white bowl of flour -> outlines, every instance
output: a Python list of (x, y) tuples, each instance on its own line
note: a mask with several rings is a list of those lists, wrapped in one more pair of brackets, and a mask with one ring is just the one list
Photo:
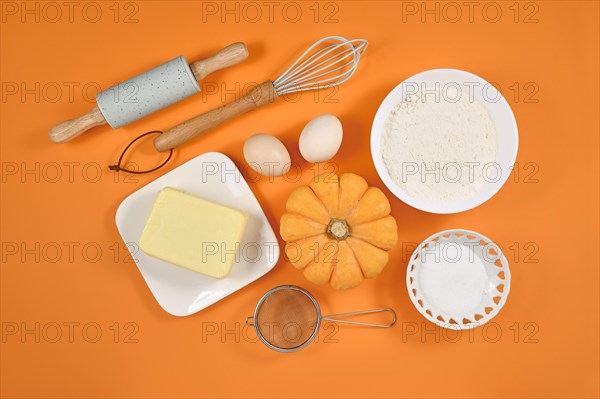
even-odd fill
[(516, 158), (518, 146), (518, 131), (513, 113), (503, 96), (490, 83), (471, 73), (453, 69), (436, 69), (417, 74), (406, 80), (391, 91), (380, 106), (374, 120), (371, 135), (371, 146), (372, 156), (378, 173), (389, 190), (402, 201), (418, 209), (432, 213), (447, 214), (469, 210), (485, 202), (499, 190), (509, 177)]

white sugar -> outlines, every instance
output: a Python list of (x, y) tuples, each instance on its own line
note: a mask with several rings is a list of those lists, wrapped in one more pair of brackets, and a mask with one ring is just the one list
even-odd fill
[(432, 244), (421, 252), (422, 261), (419, 278), (421, 293), (434, 307), (450, 314), (463, 314), (472, 311), (478, 307), (486, 290), (486, 286), (488, 279), (484, 262), (480, 254), (475, 253), (470, 247), (456, 243)]

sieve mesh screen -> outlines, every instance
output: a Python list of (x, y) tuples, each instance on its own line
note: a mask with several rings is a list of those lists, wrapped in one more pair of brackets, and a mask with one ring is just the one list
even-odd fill
[(290, 349), (295, 348), (309, 341), (317, 328), (319, 319), (319, 313), (315, 304), (311, 298), (301, 291), (290, 289), (282, 289), (273, 292), (265, 298), (258, 310), (255, 322), (258, 328), (259, 333), (273, 346), (284, 349)]

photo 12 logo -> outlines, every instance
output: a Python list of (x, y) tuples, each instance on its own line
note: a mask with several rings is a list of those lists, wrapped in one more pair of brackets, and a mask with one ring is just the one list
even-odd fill
[(260, 242), (246, 242), (242, 245), (239, 241), (233, 244), (225, 242), (219, 242), (203, 241), (200, 248), (203, 263), (218, 262), (223, 262), (232, 257), (236, 263), (242, 260), (249, 263), (257, 263), (265, 258), (270, 264), (274, 264), (277, 260), (279, 255), (279, 246), (278, 242), (270, 242), (266, 241)]
[(433, 23), (450, 23), (450, 24), (462, 22), (473, 23), (479, 22), (492, 23), (497, 23), (503, 21), (509, 21), (513, 23), (519, 23), (530, 24), (539, 22), (539, 13), (540, 7), (538, 2), (528, 1), (528, 2), (465, 1), (403, 1), (401, 9), (401, 21), (404, 23), (410, 22)]
[[(261, 330), (264, 337), (268, 342), (273, 342), (276, 338), (282, 346), (289, 344), (297, 345), (299, 338), (314, 333), (316, 334), (310, 344), (336, 344), (340, 342), (338, 337), (339, 325), (332, 322), (325, 321), (320, 326), (319, 330), (315, 331), (315, 325), (302, 326), (296, 322), (283, 322), (285, 323), (273, 322), (265, 323), (264, 331)], [(216, 322), (206, 321), (201, 323), (201, 342), (204, 344), (212, 342), (218, 342), (222, 344), (233, 343), (237, 344), (242, 343), (261, 343), (254, 326), (238, 322), (233, 323), (225, 322)]]
[(56, 103), (60, 102), (77, 103), (82, 100), (88, 103), (95, 103), (97, 94), (102, 91), (100, 83), (94, 82), (81, 82), (67, 81), (63, 82), (53, 81), (35, 81), (31, 82), (21, 81), (4, 81), (0, 83), (0, 96), (2, 104), (15, 102), (26, 103)]
[[(237, 100), (247, 95), (261, 83), (257, 82), (232, 82), (228, 81), (218, 82), (207, 80), (199, 82), (201, 88), (200, 97), (202, 102), (206, 103), (215, 99), (223, 103)], [(330, 104), (337, 104), (340, 102), (339, 93), (341, 89), (339, 85), (334, 87), (319, 88), (309, 91), (290, 92), (277, 98), (288, 103), (297, 103), (303, 100), (315, 103)]]
[[(540, 264), (540, 246), (538, 242), (531, 240), (524, 240), (522, 241), (514, 241), (506, 243), (490, 243), (481, 247), (482, 251), (486, 249), (494, 249), (497, 253), (501, 253), (501, 248), (506, 248), (503, 253), (511, 264), (515, 263), (520, 264)], [(403, 242), (398, 245), (401, 249), (401, 256), (402, 262), (408, 262), (415, 250), (419, 248), (419, 242)], [(499, 256), (489, 252), (485, 256), (491, 260), (495, 261)], [(290, 252), (293, 256), (297, 256), (295, 252)], [(442, 252), (439, 256), (445, 256)], [(448, 260), (448, 258), (444, 258), (444, 260)]]
[(7, 241), (0, 242), (0, 258), (4, 268), (8, 265), (28, 265), (41, 263), (62, 265), (69, 264), (96, 264), (102, 261), (109, 261), (113, 263), (131, 263), (137, 261), (135, 257), (139, 250), (139, 244), (134, 242), (126, 243), (119, 242), (103, 243), (92, 241), (21, 241)]
[(125, 322), (101, 323), (94, 321), (81, 322), (77, 321), (60, 321), (32, 322), (2, 321), (1, 326), (1, 342), (5, 344), (10, 343), (33, 344), (79, 343), (80, 342), (92, 344), (100, 342), (124, 343), (128, 344), (139, 343), (138, 335), (140, 328), (138, 323), (129, 321)]
[[(138, 183), (139, 179), (134, 174), (123, 172), (111, 171), (107, 165), (102, 165), (97, 162), (80, 162), (76, 161), (50, 162), (21, 162), (8, 161), (0, 163), (0, 180), (2, 184), (11, 183), (30, 184), (34, 183), (45, 184), (64, 184), (83, 183), (94, 184), (109, 180), (113, 183)], [(140, 169), (138, 164), (133, 162), (129, 162), (122, 167), (134, 171)]]
[(139, 22), (138, 15), (140, 7), (138, 2), (130, 1), (123, 2), (115, 1), (106, 2), (102, 1), (1, 1), (1, 23), (24, 23), (97, 23), (105, 21), (116, 23), (125, 23), (130, 24)]
[(293, 24), (303, 22), (334, 24), (339, 22), (338, 16), (340, 9), (340, 2), (326, 1), (328, 2), (282, 1), (202, 1), (201, 23), (217, 21), (223, 23), (274, 23), (281, 22)]
[(471, 343), (484, 342), (490, 344), (495, 344), (501, 342), (511, 342), (515, 344), (538, 344), (540, 341), (539, 337), (540, 327), (538, 323), (532, 321), (522, 322), (514, 322), (508, 326), (504, 326), (497, 322), (493, 321), (480, 325), (473, 323), (473, 327), (468, 329), (458, 329), (456, 325), (448, 324), (443, 328), (434, 324), (426, 322), (416, 322), (406, 321), (400, 323), (401, 335), (402, 343), (416, 342), (423, 343)]
[(462, 100), (471, 103), (479, 101), (485, 103), (497, 103), (504, 96), (505, 99), (514, 103), (535, 104), (539, 103), (538, 95), (540, 88), (538, 84), (533, 81), (519, 82), (511, 82), (504, 84), (497, 82), (482, 83), (475, 81), (470, 81), (456, 82), (452, 81), (446, 82), (425, 82), (405, 81), (402, 86), (401, 97), (423, 102), (423, 103), (431, 101), (437, 103), (445, 102), (450, 103), (456, 103)]
[[(301, 164), (290, 162), (283, 163), (275, 161), (258, 163), (254, 162), (245, 162), (235, 168), (229, 167), (226, 162), (212, 162), (206, 161), (201, 163), (201, 178), (202, 184), (214, 179), (224, 183), (228, 181), (238, 183), (243, 179), (250, 183), (256, 183), (260, 181), (267, 181), (272, 182), (279, 178), (282, 182), (295, 184), (307, 175), (313, 178), (324, 173), (338, 173), (339, 168), (337, 164), (333, 162), (328, 162), (312, 164), (307, 168), (302, 168)], [(277, 170), (284, 170), (283, 175), (279, 176), (273, 172)]]

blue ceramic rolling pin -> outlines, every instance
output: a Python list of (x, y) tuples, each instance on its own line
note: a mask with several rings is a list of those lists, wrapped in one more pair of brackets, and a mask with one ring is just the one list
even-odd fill
[(198, 82), (213, 72), (239, 63), (248, 57), (248, 50), (244, 44), (238, 42), (226, 47), (211, 57), (188, 64), (183, 55), (99, 93), (96, 98), (97, 106), (85, 115), (66, 121), (53, 127), (49, 132), (50, 139), (55, 143), (64, 143), (78, 136), (91, 128), (108, 123), (113, 128), (119, 128), (174, 103), (199, 92), (200, 88)]

